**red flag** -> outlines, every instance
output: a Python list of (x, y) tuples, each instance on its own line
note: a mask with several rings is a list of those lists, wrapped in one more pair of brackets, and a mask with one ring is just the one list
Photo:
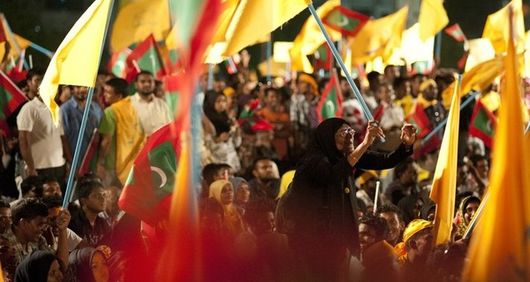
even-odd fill
[(494, 114), (488, 110), (480, 100), (478, 100), (474, 108), (469, 127), (469, 134), (482, 140), (487, 147), (492, 149), (492, 141), (495, 127), (497, 122)]
[(444, 30), (448, 35), (454, 39), (459, 42), (463, 42), (467, 40), (466, 36), (465, 35), (460, 27), (458, 23), (457, 23), (448, 27)]
[(9, 128), (7, 124), (6, 119), (18, 109), (27, 100), (24, 94), (13, 82), (4, 72), (0, 71), (0, 127), (6, 134), (9, 132)]
[[(164, 75), (166, 75), (166, 73), (154, 36), (151, 34), (143, 41), (136, 46), (127, 58), (127, 62), (129, 73), (138, 71), (138, 69), (150, 71), (157, 79), (162, 80)], [(131, 74), (126, 76), (130, 78)]]
[(315, 57), (315, 71), (318, 71), (319, 69), (330, 70), (332, 66), (333, 62), (333, 56), (331, 50), (327, 44), (328, 43), (324, 43), (316, 50), (314, 55)]
[(348, 9), (342, 6), (337, 6), (330, 11), (322, 18), (322, 22), (331, 28), (340, 32), (345, 35), (349, 36), (354, 37), (368, 21), (369, 17), (363, 14)]
[(316, 109), (318, 118), (320, 122), (326, 119), (334, 117), (342, 117), (342, 97), (340, 85), (336, 72), (333, 70), (330, 79), (326, 86), (318, 103)]

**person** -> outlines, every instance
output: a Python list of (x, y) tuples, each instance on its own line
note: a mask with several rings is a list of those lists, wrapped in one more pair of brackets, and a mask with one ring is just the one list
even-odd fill
[(376, 98), (379, 105), (374, 112), (374, 119), (379, 121), (379, 125), (383, 130), (387, 140), (383, 143), (377, 145), (377, 149), (381, 151), (390, 151), (395, 148), (400, 141), (400, 129), (403, 123), (405, 116), (402, 108), (394, 103), (394, 90), (391, 84), (384, 82), (377, 87)]
[(45, 239), (42, 235), (47, 226), (48, 218), (48, 210), (45, 204), (38, 199), (31, 198), (24, 199), (16, 204), (12, 209), (12, 218), (13, 224), (7, 231), (0, 235), (0, 246), (1, 254), (0, 259), (2, 267), (8, 278), (14, 277), (17, 266), (29, 255), (35, 251), (40, 250), (53, 252), (64, 264), (67, 261), (68, 251), (66, 244), (66, 229), (70, 220), (70, 215), (67, 210), (61, 210), (56, 219), (57, 227), (59, 231), (58, 238), (58, 245), (56, 251), (49, 247)]
[(0, 200), (0, 235), (5, 233), (11, 227), (12, 221), (12, 216), (11, 207), (9, 204), (2, 200)]
[(68, 140), (69, 147), (72, 152), (76, 151), (77, 142), (84, 113), (85, 107), (89, 106), (89, 113), (83, 138), (81, 141), (81, 146), (79, 150), (81, 158), (85, 153), (88, 148), (91, 139), (95, 129), (97, 129), (100, 123), (103, 113), (99, 105), (94, 101), (87, 101), (88, 91), (88, 87), (80, 86), (74, 86), (75, 91), (72, 93), (75, 95), (60, 107), (60, 113), (65, 135)]
[(245, 208), (249, 201), (250, 197), (250, 190), (248, 182), (243, 178), (241, 177), (234, 177), (230, 179), (230, 180), (235, 190), (235, 194), (234, 201), (235, 205), (241, 210), (243, 215), (244, 215)]
[(43, 199), (50, 198), (59, 198), (59, 200), (62, 196), (62, 191), (59, 183), (57, 179), (53, 177), (46, 177), (48, 178), (44, 178), (42, 186), (42, 197)]
[(400, 276), (403, 281), (428, 281), (432, 279), (431, 274), (426, 266), (433, 249), (433, 236), (432, 234), (433, 224), (427, 220), (417, 219), (411, 222), (404, 231), (402, 243), (395, 247), (399, 256), (398, 260), (400, 265)]
[(310, 149), (297, 166), (292, 186), (283, 197), (285, 205), (285, 214), (289, 217), (293, 227), (288, 231), (289, 243), (299, 264), (301, 279), (313, 281), (336, 281), (345, 278), (346, 262), (346, 251), (349, 250), (351, 254), (358, 256), (359, 252), (358, 226), (356, 218), (357, 208), (353, 186), (353, 174), (355, 169), (390, 169), (412, 154), (412, 145), (416, 138), (415, 128), (410, 124), (403, 125), (401, 137), (403, 143), (393, 152), (384, 154), (366, 150), (376, 138), (383, 135), (382, 131), (373, 120), (369, 123), (364, 140), (358, 146), (354, 146), (354, 131), (342, 118), (332, 118), (323, 121), (316, 129)]
[(215, 130), (212, 133), (205, 136), (206, 145), (211, 153), (211, 155), (213, 162), (220, 163), (227, 163), (233, 170), (238, 171), (240, 170), (241, 166), (240, 160), (236, 150), (241, 144), (241, 140), (237, 123), (228, 116), (226, 97), (223, 93), (210, 90), (205, 93), (205, 99), (203, 105), (203, 110), (204, 114), (213, 125)]
[(67, 277), (68, 281), (74, 281), (87, 282), (91, 281), (96, 282), (109, 282), (109, 270), (106, 257), (103, 251), (92, 247), (86, 247), (86, 248), (74, 250), (69, 256), (69, 266), (67, 272)]
[(96, 246), (100, 245), (102, 240), (111, 230), (111, 229), (107, 222), (100, 213), (104, 211), (105, 209), (106, 200), (104, 187), (99, 179), (89, 178), (81, 179), (77, 189), (79, 195), (79, 199), (81, 206), (81, 210), (73, 216), (69, 226), (69, 228), (86, 241), (91, 246)]
[(131, 102), (138, 116), (145, 134), (149, 136), (158, 129), (167, 124), (171, 121), (169, 109), (166, 103), (163, 99), (156, 97), (154, 93), (155, 89), (155, 82), (153, 74), (148, 71), (143, 70), (136, 76), (135, 85), (137, 91), (131, 98)]
[(62, 282), (64, 277), (60, 260), (52, 252), (46, 251), (35, 251), (25, 258), (17, 268), (14, 281), (17, 282)]
[(117, 179), (123, 184), (125, 183), (135, 158), (141, 149), (145, 139), (145, 135), (141, 125), (140, 120), (132, 104), (132, 98), (127, 95), (128, 84), (124, 79), (114, 78), (107, 81), (104, 86), (104, 95), (106, 103), (111, 105), (105, 109), (103, 118), (98, 130), (101, 136), (101, 140), (97, 164), (97, 175), (103, 179), (105, 184), (108, 185), (112, 183)]
[(228, 240), (233, 242), (238, 235), (245, 231), (245, 226), (242, 215), (238, 210), (234, 204), (234, 192), (232, 184), (227, 180), (215, 180), (210, 186), (210, 197), (216, 200), (223, 208), (224, 213), (223, 216), (223, 226), (225, 234)]
[(480, 198), (473, 196), (469, 196), (461, 200), (459, 207), (459, 209), (457, 213), (456, 222), (458, 228), (455, 240), (462, 238), (466, 232), (470, 223), (479, 207), (481, 202)]
[(315, 79), (312, 75), (305, 73), (300, 73), (297, 78), (296, 91), (291, 97), (290, 106), (290, 120), (293, 127), (294, 139), (295, 144), (293, 149), (298, 149), (302, 152), (306, 150), (309, 140), (311, 127), (312, 128), (316, 127), (317, 117), (315, 107), (316, 107), (318, 92), (318, 85)]
[(400, 209), (393, 205), (386, 204), (379, 207), (377, 212), (379, 217), (385, 219), (389, 228), (388, 236), (385, 240), (393, 246), (397, 245), (401, 240), (401, 236), (404, 229), (404, 224)]
[(417, 174), (416, 170), (414, 166), (414, 161), (411, 157), (396, 166), (394, 170), (394, 179), (392, 183), (386, 188), (384, 192), (384, 196), (385, 202), (390, 203), (397, 205), (401, 199), (409, 195), (419, 193), (419, 188), (416, 182), (417, 178)]
[(28, 100), (32, 100), (39, 95), (39, 87), (44, 75), (44, 71), (41, 69), (35, 68), (33, 68), (28, 71), (26, 78), (28, 88), (27, 95)]
[[(47, 207), (48, 211), (48, 226), (43, 234), (48, 244), (53, 250), (57, 250), (58, 242), (59, 230), (56, 219), (60, 214), (62, 202), (60, 197), (49, 197), (42, 200)], [(86, 242), (74, 232), (69, 228), (66, 229), (67, 248), (69, 252), (77, 248), (87, 246)]]
[(279, 176), (277, 172), (277, 165), (270, 159), (261, 157), (256, 159), (253, 166), (252, 175), (255, 177), (249, 181), (250, 193), (250, 202), (255, 201), (268, 198), (268, 199), (275, 200), (279, 194), (280, 188), (280, 181)]
[(395, 96), (394, 103), (402, 108), (405, 116), (409, 115), (412, 111), (413, 107), (415, 101), (412, 95), (412, 88), (410, 79), (405, 77), (399, 77), (394, 80), (393, 86), (395, 90)]
[(420, 84), (419, 88), (420, 94), (417, 99), (416, 102), (423, 107), (424, 111), (428, 118), (433, 129), (442, 122), (445, 118), (447, 113), (445, 109), (442, 104), (438, 100), (438, 90), (436, 82), (432, 79), (427, 79)]
[(64, 183), (67, 163), (71, 163), (71, 157), (67, 139), (64, 135), (64, 131), (61, 119), (59, 115), (58, 126), (52, 119), (52, 114), (39, 95), (34, 99), (28, 102), (22, 107), (17, 119), (17, 124), (19, 132), (19, 139), (21, 154), (27, 166), (27, 175), (34, 176), (39, 175), (48, 176), (52, 176)]

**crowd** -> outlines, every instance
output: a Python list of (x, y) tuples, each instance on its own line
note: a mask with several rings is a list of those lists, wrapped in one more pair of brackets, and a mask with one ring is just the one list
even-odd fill
[[(257, 72), (242, 64), (235, 74), (215, 74), (212, 89), (207, 90), (207, 73), (200, 78), (198, 99), (202, 109), (201, 141), (198, 145), (202, 170), (199, 202), (201, 226), (207, 251), (204, 262), (205, 279), (222, 281), (454, 281), (459, 279), (469, 238), (464, 236), (488, 186), (489, 150), (482, 140), (468, 135), (474, 102), (461, 110), (456, 211), (454, 217), (453, 240), (446, 246), (434, 248), (432, 233), (435, 205), (428, 197), (441, 138), (421, 145), (419, 132), (404, 120), (421, 106), (433, 128), (444, 121), (448, 111), (442, 103), (442, 92), (454, 80), (453, 71), (440, 69), (428, 74), (410, 74), (402, 67), (388, 65), (383, 73), (371, 72), (355, 81), (374, 116), (374, 121), (366, 120), (361, 106), (344, 78), (340, 78), (342, 117), (321, 121), (316, 112), (319, 99), (329, 78), (300, 73), (292, 80), (257, 81)], [(102, 71), (98, 76), (93, 101), (87, 101), (87, 87), (61, 85), (55, 100), (60, 106), (59, 125), (55, 126), (49, 110), (40, 98), (38, 87), (44, 72), (34, 68), (18, 85), (29, 100), (8, 121), (10, 131), (2, 133), (0, 257), (4, 278), (9, 281), (140, 281), (149, 277), (141, 266), (155, 260), (157, 245), (139, 220), (119, 209), (118, 200), (135, 157), (155, 130), (172, 121), (171, 112), (164, 99), (164, 89), (156, 89), (155, 75), (141, 71), (131, 83)], [(73, 153), (78, 143), (83, 155), (95, 141), (97, 152), (87, 172), (77, 177), (74, 200), (65, 211), (61, 207)], [(498, 108), (499, 96), (494, 82), (488, 90), (478, 95), (476, 100), (487, 101), (492, 113)], [(83, 141), (77, 142), (83, 111), (87, 107), (91, 107)], [(376, 203), (376, 186), (381, 192)]]

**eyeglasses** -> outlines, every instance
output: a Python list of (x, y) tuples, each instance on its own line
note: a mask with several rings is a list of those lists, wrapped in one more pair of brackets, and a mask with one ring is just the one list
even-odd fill
[(338, 132), (339, 136), (344, 137), (349, 133), (351, 133), (352, 136), (354, 136), (356, 132), (353, 128), (349, 127), (343, 129)]

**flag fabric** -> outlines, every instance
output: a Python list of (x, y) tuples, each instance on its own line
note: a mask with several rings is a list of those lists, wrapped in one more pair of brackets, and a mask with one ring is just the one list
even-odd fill
[(164, 77), (163, 84), (164, 82), (165, 96), (166, 102), (172, 114), (173, 119), (177, 114), (177, 110), (179, 107), (178, 103), (179, 101), (179, 89), (183, 79), (182, 75), (176, 74), (171, 74), (173, 75), (168, 75)]
[(316, 110), (319, 122), (321, 122), (326, 119), (334, 117), (342, 117), (342, 97), (340, 85), (337, 74), (333, 70), (329, 81), (324, 89), (316, 108)]
[(339, 32), (344, 35), (354, 37), (368, 21), (369, 17), (365, 15), (355, 11), (353, 11), (342, 6), (336, 6), (330, 11), (322, 18), (322, 22), (331, 28)]
[(467, 41), (467, 39), (464, 33), (458, 23), (456, 23), (444, 29), (445, 32), (451, 37), (458, 42), (463, 42)]
[(81, 177), (85, 175), (91, 171), (95, 171), (96, 166), (97, 154), (99, 143), (100, 138), (96, 128), (92, 134), (86, 150), (78, 170), (77, 177)]
[(514, 18), (514, 34), (516, 50), (519, 52), (523, 51), (524, 47), (525, 30), (522, 4), (522, 0), (513, 0), (501, 9), (496, 12), (491, 14), (487, 17), (482, 36), (484, 38), (488, 38), (491, 42), (495, 50), (495, 54), (500, 54), (506, 51), (507, 42), (512, 37), (509, 37), (509, 21), (510, 17), (509, 12), (510, 6), (513, 10)]
[[(21, 54), (22, 50), (28, 47), (27, 45), (18, 43), (26, 43), (24, 42), (20, 42), (17, 37), (12, 31), (3, 13), (0, 13), (0, 42), (4, 42), (9, 43), (10, 47), (10, 51), (9, 56), (16, 58)], [(0, 54), (2, 57), (5, 51)]]
[[(14, 59), (20, 56), (23, 51), (32, 45), (32, 42), (14, 33), (13, 32), (14, 38), (14, 40), (10, 41), (0, 42), (0, 58), (4, 57), (5, 53), (5, 48), (6, 43), (9, 43), (10, 47), (8, 57), (10, 57)], [(17, 49), (19, 53), (17, 53)], [(10, 38), (12, 37), (7, 37)]]
[(473, 233), (467, 255), (462, 281), (530, 281), (530, 238), (529, 234), (530, 220), (530, 205), (528, 205), (530, 181), (530, 159), (525, 156), (530, 156), (530, 135), (525, 135), (523, 129), (525, 125), (523, 121), (521, 94), (521, 82), (518, 71), (516, 50), (513, 41), (509, 40), (505, 60), (505, 80), (501, 87), (502, 102), (498, 112), (498, 122), (493, 142), (492, 161), (488, 191), (488, 202), (484, 208)]
[(127, 76), (127, 69), (128, 71), (127, 63), (127, 59), (131, 53), (132, 51), (131, 49), (127, 48), (123, 49), (123, 50), (116, 52), (112, 54), (108, 64), (108, 70), (117, 77), (125, 79)]
[(6, 68), (6, 72), (9, 78), (16, 83), (26, 79), (27, 73), (27, 71), (23, 69), (24, 60), (25, 54), (25, 49), (23, 49), (18, 59), (18, 63), (15, 65), (9, 65), (11, 66)]
[[(423, 107), (417, 102), (414, 108), (414, 110), (404, 119), (409, 123), (415, 126), (417, 130), (417, 138), (420, 140), (427, 136), (433, 129), (433, 126), (430, 121)], [(419, 149), (414, 152), (414, 158), (417, 159), (426, 154), (436, 150), (439, 148), (441, 141), (439, 135), (435, 134), (432, 138)]]
[(497, 119), (493, 113), (479, 100), (478, 100), (476, 104), (471, 118), (471, 122), (469, 126), (469, 134), (480, 139), (484, 142), (484, 145), (491, 149), (492, 147), (492, 141), (494, 133), (494, 129), (497, 123)]
[[(239, 18), (237, 19), (234, 17), (228, 28), (227, 32), (233, 32), (229, 38), (224, 55), (229, 56), (238, 52), (242, 49), (254, 43), (264, 36), (269, 34), (273, 31), (305, 9), (309, 5), (309, 0), (293, 0), (289, 1), (279, 0), (254, 0), (241, 4)], [(268, 15), (265, 17), (262, 15)]]
[(420, 28), (420, 39), (424, 41), (434, 36), (446, 26), (449, 22), (447, 14), (443, 6), (443, 0), (422, 0), (421, 3), (418, 21)]
[(54, 122), (58, 122), (59, 108), (54, 100), (59, 84), (74, 85), (90, 87), (94, 87), (98, 70), (101, 50), (103, 43), (107, 20), (111, 9), (112, 0), (96, 0), (91, 5), (81, 16), (65, 37), (52, 58), (41, 83), (39, 91), (43, 101), (51, 111)]
[(170, 29), (171, 25), (168, 0), (138, 0), (136, 1), (131, 1), (120, 8), (113, 25), (110, 40), (110, 46), (113, 53), (124, 49), (132, 44), (142, 41), (152, 33), (156, 41), (164, 40)]
[[(503, 73), (504, 69), (503, 56), (498, 57), (487, 61), (477, 65), (468, 71), (463, 74), (462, 79), (462, 88), (460, 92), (461, 95), (464, 95), (473, 90), (478, 91), (482, 91), (486, 89), (497, 77)], [(451, 101), (451, 94), (454, 92), (455, 82), (453, 82), (443, 91), (442, 96), (442, 102), (445, 108), (449, 108)]]
[(4, 72), (0, 71), (0, 129), (4, 131), (4, 133), (9, 134), (9, 128), (6, 119), (18, 109), (27, 100), (24, 94), (11, 80)]
[(370, 61), (377, 57), (381, 56), (384, 61), (388, 60), (395, 49), (401, 45), (402, 35), (405, 28), (408, 12), (408, 7), (407, 5), (394, 13), (379, 19), (369, 20), (354, 38), (349, 41), (352, 52), (352, 63), (356, 65)]
[(332, 68), (333, 60), (333, 55), (327, 43), (323, 43), (315, 52), (314, 55), (315, 59), (314, 68), (317, 71), (321, 69), (328, 71)]
[(234, 74), (238, 72), (237, 66), (232, 58), (233, 57), (229, 57), (228, 59), (224, 61), (225, 66), (228, 73), (230, 74)]
[[(166, 74), (164, 67), (154, 36), (151, 34), (135, 47), (127, 58), (127, 62), (129, 71), (136, 72), (138, 67), (141, 70), (149, 71), (154, 75), (156, 79), (161, 80)], [(129, 78), (132, 75), (128, 75)]]
[(446, 125), (434, 175), (430, 197), (436, 204), (436, 211), (434, 221), (434, 243), (438, 246), (446, 243), (450, 241), (454, 215), (456, 188), (457, 173), (458, 151), (460, 113), (460, 93), (458, 93), (460, 88), (460, 78), (458, 79), (459, 85), (455, 89)]
[[(314, 53), (316, 49), (320, 47), (325, 41), (321, 31), (315, 20), (310, 16), (305, 22), (300, 31), (293, 42), (293, 46), (289, 52), (291, 59), (291, 68), (295, 71), (302, 71), (308, 73), (313, 73), (313, 68), (307, 56)], [(321, 18), (334, 8), (341, 5), (339, 0), (328, 0), (317, 9), (317, 14)], [(341, 33), (330, 28), (326, 28), (332, 40), (336, 41), (341, 39)]]

